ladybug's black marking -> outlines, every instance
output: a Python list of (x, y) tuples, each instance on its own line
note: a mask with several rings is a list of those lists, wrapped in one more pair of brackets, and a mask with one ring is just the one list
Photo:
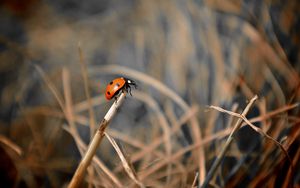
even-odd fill
[[(133, 89), (130, 87), (134, 86), (134, 88), (137, 88), (137, 84), (135, 83), (136, 82), (127, 78), (121, 77), (122, 78), (118, 78), (110, 82), (108, 86), (107, 87), (106, 94), (106, 98), (109, 100), (113, 98), (117, 99), (121, 92), (124, 93), (130, 93), (128, 94), (132, 95), (131, 91)], [(125, 84), (124, 82), (125, 80)], [(110, 90), (112, 91), (109, 91)]]

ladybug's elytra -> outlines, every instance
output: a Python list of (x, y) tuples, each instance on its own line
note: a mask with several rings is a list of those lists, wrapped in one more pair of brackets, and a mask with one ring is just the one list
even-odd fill
[(120, 91), (124, 92), (125, 91), (130, 93), (131, 96), (131, 86), (137, 87), (136, 83), (132, 80), (131, 80), (127, 78), (121, 77), (113, 80), (107, 85), (105, 95), (107, 100), (110, 100), (115, 97), (116, 98), (120, 92)]

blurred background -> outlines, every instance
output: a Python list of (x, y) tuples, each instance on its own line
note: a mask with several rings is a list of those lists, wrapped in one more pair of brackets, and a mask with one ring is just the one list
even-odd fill
[[(290, 171), (290, 163), (279, 147), (247, 126), (242, 127), (238, 132), (224, 160), (211, 182), (211, 187), (282, 187), (300, 185), (299, 159), (300, 155), (299, 145), (300, 141), (299, 107), (300, 37), (300, 4), (298, 0), (278, 1), (233, 0), (161, 1), (149, 1), (127, 0), (123, 1), (93, 0), (84, 1), (70, 0), (59, 1), (35, 0), (1, 0), (0, 5), (0, 187), (63, 187), (68, 184), (91, 138), (113, 101), (107, 101), (104, 96), (106, 84), (116, 77), (124, 76), (136, 81), (139, 86), (127, 98), (118, 113), (109, 126), (107, 133), (115, 139), (134, 167), (141, 182), (148, 187), (193, 187), (202, 182), (213, 161), (222, 147), (236, 120), (232, 116), (209, 109), (210, 104), (241, 113), (250, 99), (257, 94), (259, 98), (247, 116), (258, 127), (281, 143), (288, 152), (295, 169), (294, 173)], [(134, 183), (125, 172), (118, 156), (109, 142), (104, 137), (82, 187), (135, 187)]]

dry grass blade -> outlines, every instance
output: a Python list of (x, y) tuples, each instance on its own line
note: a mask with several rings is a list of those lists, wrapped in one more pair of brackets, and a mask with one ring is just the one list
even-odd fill
[[(227, 139), (224, 146), (223, 146), (221, 151), (212, 165), (207, 175), (203, 184), (202, 185), (200, 181), (198, 188), (201, 184), (201, 187), (207, 187), (209, 183), (216, 171), (229, 147), (233, 139), (233, 137), (237, 130), (241, 127), (243, 122), (242, 121), (241, 119), (237, 119), (239, 120), (236, 122), (234, 127)], [(244, 110), (243, 110), (242, 114), (245, 115), (247, 114), (254, 103), (257, 99), (258, 98), (256, 94), (250, 101)]]
[[(298, 106), (298, 103), (295, 104), (287, 105), (277, 109), (273, 111), (271, 111), (258, 117), (255, 117), (250, 120), (253, 123), (259, 121), (265, 120), (269, 118), (273, 117), (281, 113), (285, 112)], [(151, 145), (143, 147), (146, 148), (136, 154), (134, 154), (132, 159), (136, 159), (132, 161), (135, 161), (139, 159), (146, 154), (153, 151), (157, 145), (161, 144), (164, 139), (160, 138), (158, 138), (155, 142), (151, 143)], [(171, 134), (174, 134), (179, 128), (179, 127), (196, 113), (198, 109), (194, 107), (188, 112), (181, 117), (178, 123), (178, 125), (173, 126), (171, 130)], [(204, 141), (207, 142), (207, 139), (211, 141), (219, 137), (223, 137), (229, 134), (230, 133), (230, 129), (226, 129), (225, 132), (219, 132), (222, 134), (216, 134), (218, 135), (208, 138), (204, 138), (203, 142)], [(163, 160), (161, 164), (160, 162), (157, 167), (159, 168), (160, 167), (170, 162), (164, 161)], [(199, 147), (199, 144), (197, 144), (186, 150), (186, 152), (198, 147)], [(101, 99), (98, 97), (95, 98), (94, 101), (98, 101)], [(88, 109), (87, 104), (84, 109), (83, 107), (81, 110)], [(183, 151), (182, 154), (184, 153)]]
[[(65, 108), (65, 115), (67, 119), (70, 126), (70, 129), (73, 130), (74, 134), (76, 135), (77, 133), (75, 125), (74, 117), (73, 106), (71, 90), (70, 75), (69, 71), (65, 68), (63, 68), (62, 76), (64, 92), (65, 100), (66, 101)], [(88, 172), (92, 177), (92, 174), (90, 174), (93, 171), (91, 170)]]
[(250, 38), (257, 46), (259, 50), (257, 51), (259, 52), (268, 59), (269, 59), (270, 64), (278, 70), (283, 75), (285, 75), (286, 79), (288, 82), (288, 86), (293, 87), (298, 83), (294, 81), (299, 79), (299, 77), (297, 72), (293, 69), (289, 63), (280, 59), (277, 54), (271, 46), (265, 41), (257, 30), (250, 24), (244, 24), (242, 30), (243, 28), (243, 33), (247, 34)]
[(287, 158), (289, 160), (291, 173), (294, 174), (294, 170), (293, 163), (287, 151), (282, 144), (278, 142), (278, 141), (267, 134), (258, 127), (257, 127), (250, 122), (245, 116), (246, 115), (240, 114), (226, 110), (216, 106), (210, 106), (210, 108), (214, 109), (221, 112), (226, 113), (228, 114), (239, 118), (246, 122), (251, 128), (263, 136), (272, 141), (281, 149)]
[[(242, 125), (242, 120), (240, 119), (236, 122), (234, 127), (226, 141), (219, 154), (216, 159), (213, 163), (207, 175), (203, 184), (202, 185), (200, 181), (199, 188), (200, 186), (204, 188), (207, 187), (210, 181), (215, 173), (223, 158), (231, 143), (234, 135), (237, 131)], [(243, 111), (242, 114), (242, 115), (246, 115), (258, 97), (256, 94), (250, 101)]]
[(199, 175), (198, 171), (195, 175), (191, 188), (194, 188), (196, 185), (197, 180)]
[[(250, 123), (251, 121), (252, 123), (265, 120), (282, 113), (290, 110), (295, 108), (299, 106), (299, 103), (294, 103), (296, 104), (290, 104), (269, 112), (261, 116), (254, 118), (250, 119)], [(248, 124), (246, 123), (246, 122), (242, 124), (244, 125)]]
[[(143, 148), (144, 149), (140, 151), (134, 154), (133, 154), (132, 158), (132, 162), (135, 162), (143, 158), (143, 157), (151, 152), (152, 152), (165, 140), (161, 137), (159, 137), (153, 141), (152, 142), (151, 144)], [(175, 133), (179, 130), (180, 130), (180, 127), (196, 114), (198, 112), (198, 108), (194, 107), (193, 107), (181, 117), (179, 121), (177, 126), (173, 126), (171, 130), (170, 134), (174, 134)], [(199, 143), (198, 145), (200, 145)], [(120, 170), (119, 168), (118, 170)]]
[(36, 69), (41, 76), (44, 81), (47, 85), (48, 87), (55, 97), (61, 108), (64, 113), (65, 113), (63, 97), (61, 96), (59, 92), (54, 85), (50, 80), (49, 78), (42, 69), (41, 67), (35, 64), (36, 65), (34, 65)]
[(169, 163), (179, 159), (181, 157), (188, 152), (193, 151), (211, 142), (216, 139), (221, 139), (228, 135), (230, 133), (230, 129), (226, 129), (226, 130), (219, 131), (219, 132), (209, 136), (208, 137), (203, 139), (202, 142), (196, 143), (192, 145), (190, 145), (173, 154), (172, 155), (170, 158), (165, 158), (161, 160), (146, 170), (142, 172), (141, 172), (139, 177), (143, 180), (144, 179), (164, 166)]
[(91, 98), (90, 95), (89, 86), (88, 82), (89, 83), (88, 77), (87, 68), (86, 64), (84, 60), (83, 54), (79, 43), (78, 48), (80, 59), (81, 71), (84, 83), (84, 87), (85, 93), (87, 99), (89, 115), (90, 119), (90, 138), (92, 138), (95, 131), (95, 126), (96, 124), (95, 119), (95, 115)]
[[(105, 95), (98, 95), (100, 96), (96, 96), (92, 98), (91, 97), (91, 102), (93, 106), (93, 107), (98, 106), (105, 103), (107, 101), (104, 96)], [(89, 108), (89, 105), (87, 101), (85, 101), (87, 100), (83, 101), (75, 105), (74, 106), (74, 111), (78, 113), (83, 111)]]
[[(89, 83), (88, 79), (87, 68), (80, 45), (81, 44), (78, 44), (78, 48), (80, 60), (80, 64), (82, 76), (83, 77), (85, 94), (87, 99), (90, 122), (89, 126), (90, 130), (90, 140), (92, 139), (95, 131), (95, 123), (96, 125), (95, 119), (95, 115), (93, 107), (91, 100), (89, 88), (88, 82)], [(93, 168), (88, 168), (88, 172), (92, 180), (93, 178), (94, 180), (94, 172)], [(89, 187), (92, 187), (92, 185), (90, 182)]]
[(74, 118), (73, 107), (72, 97), (70, 85), (70, 75), (69, 71), (65, 68), (63, 68), (62, 75), (63, 87), (64, 91), (65, 103), (65, 115), (67, 119), (69, 124), (70, 124), (71, 128), (76, 129), (75, 124)]
[(11, 140), (6, 137), (2, 135), (0, 135), (0, 142), (5, 145), (16, 153), (20, 156), (24, 153), (23, 152), (21, 148), (17, 145), (11, 141)]
[[(101, 171), (103, 171), (117, 187), (122, 187), (122, 185), (119, 179), (113, 174), (108, 167), (106, 167), (104, 163), (96, 156), (93, 158), (93, 162), (99, 167), (100, 167)], [(69, 126), (64, 126), (64, 129), (71, 134), (74, 139), (76, 143), (78, 148), (81, 152), (82, 153), (87, 150), (87, 146), (83, 141), (79, 135), (72, 129), (71, 130)]]
[(86, 153), (80, 163), (68, 187), (71, 188), (79, 187), (87, 169), (93, 158), (99, 145), (101, 142), (104, 135), (104, 131), (105, 131), (109, 123), (112, 119), (116, 113), (118, 109), (125, 99), (126, 94), (124, 91), (113, 104), (101, 122), (98, 129), (91, 142)]
[(146, 188), (145, 187), (141, 181), (139, 181), (136, 173), (134, 169), (128, 160), (124, 155), (123, 153), (113, 138), (111, 137), (105, 132), (104, 134), (108, 139), (116, 151), (120, 159), (125, 170), (128, 175), (139, 187), (144, 188)]
[[(164, 143), (165, 141), (166, 153), (167, 157), (170, 157), (172, 152), (171, 134), (170, 127), (166, 118), (160, 109), (159, 106), (154, 99), (150, 96), (143, 92), (136, 91), (135, 94), (136, 97), (141, 100), (148, 104), (156, 113), (161, 126), (164, 133), (163, 137)], [(171, 170), (172, 172), (171, 164), (169, 164), (167, 168), (167, 174), (168, 172), (167, 179), (167, 184), (168, 186), (171, 176)]]

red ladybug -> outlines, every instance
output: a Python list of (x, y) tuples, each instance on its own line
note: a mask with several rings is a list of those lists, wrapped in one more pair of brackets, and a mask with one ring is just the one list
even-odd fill
[(105, 95), (107, 100), (111, 100), (113, 98), (117, 98), (117, 97), (121, 90), (123, 92), (125, 91), (130, 93), (131, 96), (131, 86), (137, 87), (136, 83), (132, 80), (128, 79), (129, 78), (119, 77), (121, 78), (117, 78), (112, 81), (107, 85)]

